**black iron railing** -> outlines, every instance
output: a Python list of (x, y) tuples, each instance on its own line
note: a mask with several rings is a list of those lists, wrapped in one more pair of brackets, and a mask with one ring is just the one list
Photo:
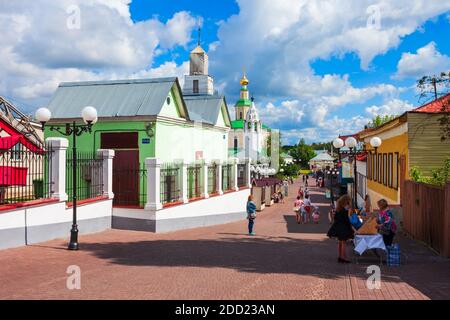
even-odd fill
[(200, 164), (195, 164), (193, 165), (192, 165), (187, 168), (188, 188), (188, 197), (189, 199), (198, 198), (202, 196), (202, 189), (204, 184), (203, 181), (203, 176), (202, 172), (203, 166)]
[(208, 166), (208, 194), (213, 195), (217, 193), (217, 166), (216, 164), (212, 164)]
[(76, 156), (76, 164), (74, 161), (73, 152), (68, 150), (66, 161), (66, 191), (68, 195), (68, 201), (73, 202), (73, 167), (76, 166), (77, 173), (76, 176), (76, 190), (77, 200), (84, 200), (98, 197), (103, 195), (103, 157), (94, 152), (85, 152), (77, 151)]
[(162, 204), (167, 204), (176, 202), (180, 201), (181, 196), (180, 189), (180, 166), (173, 164), (162, 164), (160, 172), (160, 199)]
[(222, 167), (222, 189), (223, 191), (227, 191), (232, 189), (232, 169), (233, 165), (229, 164), (224, 164)]
[[(31, 201), (41, 199), (50, 198), (52, 193), (52, 185), (51, 156), (52, 150), (34, 144), (28, 141), (23, 137), (18, 138), (8, 137), (4, 137), (0, 144), (0, 206)], [(23, 141), (26, 145), (22, 144)]]
[(247, 185), (247, 175), (246, 164), (238, 164), (238, 187), (246, 187)]

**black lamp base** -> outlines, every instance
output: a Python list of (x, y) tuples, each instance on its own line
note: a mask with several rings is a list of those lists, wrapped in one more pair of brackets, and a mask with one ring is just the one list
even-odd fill
[(77, 226), (73, 226), (71, 232), (70, 242), (68, 246), (68, 250), (79, 250), (78, 237), (78, 231)]

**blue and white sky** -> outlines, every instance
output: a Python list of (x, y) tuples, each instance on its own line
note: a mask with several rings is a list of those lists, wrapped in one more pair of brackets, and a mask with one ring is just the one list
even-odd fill
[(45, 106), (59, 83), (65, 81), (161, 77), (178, 76), (181, 80), (188, 71), (188, 54), (196, 46), (198, 25), (202, 26), (202, 45), (209, 53), (211, 74), (220, 93), (226, 95), (231, 114), (239, 92), (239, 80), (245, 68), (262, 120), (268, 125), (281, 130), (284, 143), (296, 143), (301, 137), (310, 142), (329, 141), (339, 134), (351, 133), (362, 128), (376, 114), (399, 114), (419, 105), (415, 84), (419, 77), (450, 70), (450, 0), (433, 1), (427, 0), (316, 0), (195, 0), (33, 0), (0, 1), (0, 32), (2, 39), (0, 49), (0, 94), (8, 98), (24, 111), (31, 113), (40, 106)]

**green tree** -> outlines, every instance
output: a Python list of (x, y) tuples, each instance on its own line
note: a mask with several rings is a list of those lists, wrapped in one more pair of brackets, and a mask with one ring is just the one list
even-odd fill
[(290, 154), (293, 158), (295, 163), (299, 165), (300, 165), (301, 168), (308, 168), (309, 166), (309, 162), (312, 158), (316, 156), (316, 154), (313, 149), (310, 145), (306, 144), (305, 140), (302, 138), (296, 146), (290, 150)]
[(323, 142), (315, 143), (315, 142), (311, 144), (311, 147), (315, 150), (331, 150), (332, 146), (332, 142)]
[(382, 115), (378, 115), (374, 117), (367, 125), (368, 128), (376, 128), (392, 120), (397, 116), (393, 115), (388, 115), (380, 116)]
[(419, 168), (415, 167), (411, 167), (410, 173), (411, 179), (416, 182), (426, 183), (439, 186), (443, 186), (450, 181), (450, 156), (444, 161), (443, 167), (431, 171), (431, 176), (423, 176), (423, 175)]

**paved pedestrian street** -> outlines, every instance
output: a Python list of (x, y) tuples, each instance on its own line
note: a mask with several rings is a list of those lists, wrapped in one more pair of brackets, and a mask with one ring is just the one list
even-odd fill
[[(450, 260), (439, 257), (423, 245), (403, 236), (396, 239), (401, 244), (403, 264), (399, 267), (381, 266), (381, 288), (369, 290), (366, 285), (368, 266), (379, 263), (378, 258), (369, 254), (360, 259), (359, 264), (354, 263), (347, 265), (337, 263), (337, 242), (325, 236), (329, 226), (327, 215), (329, 201), (325, 199), (323, 190), (311, 187), (312, 203), (321, 207), (321, 224), (297, 225), (292, 209), (293, 203), (299, 184), (290, 185), (290, 195), (283, 204), (276, 204), (259, 213), (255, 225), (256, 237), (246, 236), (246, 221), (163, 234), (112, 230), (97, 234), (80, 237), (81, 250), (76, 252), (66, 250), (67, 240), (63, 239), (30, 246), (0, 251), (0, 299), (218, 299), (442, 299), (450, 299)], [(81, 288), (77, 290), (67, 290), (67, 268), (72, 265), (79, 266), (81, 271)]]

